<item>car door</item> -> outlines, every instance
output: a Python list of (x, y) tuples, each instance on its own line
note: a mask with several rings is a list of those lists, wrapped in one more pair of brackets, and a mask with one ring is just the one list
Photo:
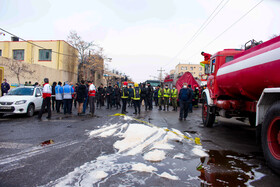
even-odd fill
[(41, 109), (42, 101), (43, 101), (42, 94), (40, 88), (36, 88), (35, 93), (35, 102), (34, 100), (35, 106), (35, 110), (40, 110)]

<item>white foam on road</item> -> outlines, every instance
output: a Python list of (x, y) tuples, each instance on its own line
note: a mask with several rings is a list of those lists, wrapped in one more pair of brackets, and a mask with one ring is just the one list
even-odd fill
[(209, 156), (202, 148), (202, 146), (195, 146), (192, 150), (193, 153), (198, 156), (203, 157), (209, 157)]
[[(100, 156), (94, 160), (86, 163), (81, 166), (76, 168), (65, 176), (60, 178), (53, 182), (51, 182), (46, 186), (88, 186), (104, 184), (108, 179), (121, 173), (132, 171), (153, 173), (161, 177), (172, 180), (179, 180), (179, 177), (170, 174), (167, 172), (161, 170), (161, 174), (157, 173), (159, 169), (154, 166), (148, 165), (144, 163), (157, 162), (156, 166), (161, 167), (160, 162), (166, 158), (166, 151), (174, 149), (174, 146), (170, 144), (171, 140), (183, 141), (183, 138), (169, 131), (167, 131), (162, 128), (153, 127), (139, 123), (127, 123), (123, 124), (113, 124), (101, 127), (99, 129), (87, 132), (88, 138), (98, 137), (105, 138), (114, 136), (122, 139), (112, 143), (117, 152), (113, 154)], [(143, 159), (143, 163), (136, 162), (133, 160), (134, 156)], [(172, 130), (181, 135), (184, 134), (173, 128)], [(122, 163), (120, 161), (125, 157), (126, 162)], [(176, 158), (183, 157), (182, 155), (178, 154)], [(130, 117), (126, 117), (126, 120), (130, 120)]]
[(161, 177), (173, 180), (179, 180), (179, 177), (172, 175), (166, 172), (163, 172), (163, 173), (159, 175)]
[(144, 155), (144, 159), (149, 161), (156, 162), (162, 161), (162, 160), (166, 158), (166, 156), (164, 155), (166, 155), (164, 151), (160, 150), (154, 150), (152, 151), (151, 151), (147, 153)]
[(177, 158), (182, 159), (184, 158), (184, 154), (183, 153), (179, 153), (173, 156), (174, 159), (179, 159)]
[(151, 173), (155, 171), (158, 171), (158, 169), (152, 166), (147, 166), (146, 164), (140, 163), (136, 163), (138, 164), (133, 164), (132, 166), (132, 170), (142, 172), (149, 172)]

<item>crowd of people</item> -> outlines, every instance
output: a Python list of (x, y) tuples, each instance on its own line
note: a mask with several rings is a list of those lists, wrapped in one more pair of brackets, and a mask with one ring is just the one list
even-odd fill
[[(72, 114), (72, 107), (77, 108), (77, 115), (85, 115), (88, 107), (90, 115), (93, 116), (95, 112), (95, 108), (101, 108), (106, 105), (107, 110), (113, 108), (120, 109), (123, 114), (128, 113), (126, 107), (134, 107), (134, 114), (140, 114), (141, 110), (141, 104), (145, 109), (145, 111), (149, 110), (153, 110), (153, 102), (159, 111), (169, 111), (169, 107), (173, 106), (173, 111), (177, 111), (179, 105), (180, 108), (179, 121), (187, 118), (189, 112), (192, 112), (193, 107), (198, 107), (199, 90), (196, 86), (194, 90), (185, 82), (179, 93), (175, 86), (175, 85), (170, 89), (168, 85), (163, 86), (159, 85), (154, 89), (150, 83), (143, 83), (139, 85), (135, 82), (133, 86), (124, 81), (120, 88), (119, 84), (115, 84), (113, 87), (110, 82), (106, 88), (101, 84), (97, 89), (91, 81), (86, 81), (82, 80), (75, 85), (66, 81), (62, 85), (62, 82), (53, 82), (51, 86), (49, 83), (49, 79), (45, 77), (43, 87), (43, 99), (42, 108), (38, 116), (40, 120), (46, 107), (48, 115), (47, 118), (51, 119), (51, 110), (61, 113), (62, 110), (64, 114)], [(7, 92), (9, 87), (5, 79), (1, 86), (3, 87), (2, 92)], [(26, 84), (31, 86), (31, 81)], [(32, 86), (39, 86), (36, 84)]]

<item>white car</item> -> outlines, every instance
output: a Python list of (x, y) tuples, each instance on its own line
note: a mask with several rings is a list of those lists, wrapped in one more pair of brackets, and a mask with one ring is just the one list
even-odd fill
[(43, 100), (42, 96), (42, 92), (40, 87), (28, 86), (24, 86), (22, 87), (18, 87), (11, 90), (5, 95), (1, 97), (0, 98), (0, 117), (1, 117), (5, 114), (27, 114), (27, 116), (33, 116), (34, 112), (40, 110), (42, 105), (42, 100)]

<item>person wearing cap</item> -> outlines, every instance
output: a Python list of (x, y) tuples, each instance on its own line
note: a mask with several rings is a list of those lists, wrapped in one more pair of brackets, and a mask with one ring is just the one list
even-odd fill
[(1, 96), (6, 95), (8, 92), (10, 88), (9, 82), (8, 84), (6, 78), (5, 80), (4, 78), (3, 83), (1, 83), (1, 92), (2, 92)]
[(165, 85), (163, 97), (164, 97), (164, 107), (163, 111), (167, 110), (168, 112), (169, 110), (169, 102), (171, 94), (170, 89), (169, 90), (168, 85)]
[(159, 109), (157, 110), (162, 110), (162, 106), (164, 101), (163, 98), (164, 92), (160, 85), (157, 86), (159, 87), (158, 94), (158, 103)]
[(93, 85), (92, 81), (88, 81), (89, 88), (88, 90), (88, 94), (90, 109), (91, 116), (93, 116), (95, 111), (95, 102), (96, 88), (94, 84)]
[(47, 107), (48, 116), (47, 117), (49, 120), (51, 117), (51, 102), (52, 88), (49, 84), (49, 80), (50, 79), (46, 78), (44, 80), (43, 90), (42, 93), (43, 101), (40, 112), (39, 111), (38, 119), (41, 120), (43, 112), (45, 111), (45, 107)]
[(178, 90), (177, 90), (175, 85), (173, 85), (173, 89), (171, 91), (171, 98), (173, 109), (173, 111), (177, 111), (177, 104), (178, 94)]
[(122, 105), (122, 114), (128, 113), (126, 110), (127, 101), (129, 96), (129, 91), (127, 87), (128, 83), (126, 82), (124, 82), (123, 84), (122, 93), (121, 91)]
[(138, 84), (136, 83), (134, 83), (133, 94), (132, 98), (135, 111), (133, 114), (138, 114), (136, 113), (140, 114), (140, 101), (141, 89), (140, 89)]
[(68, 81), (66, 81), (64, 86), (63, 87), (63, 100), (64, 114), (68, 113), (69, 114), (73, 113), (71, 111), (72, 99), (72, 95), (74, 92), (74, 88), (73, 90), (72, 86), (69, 85)]

